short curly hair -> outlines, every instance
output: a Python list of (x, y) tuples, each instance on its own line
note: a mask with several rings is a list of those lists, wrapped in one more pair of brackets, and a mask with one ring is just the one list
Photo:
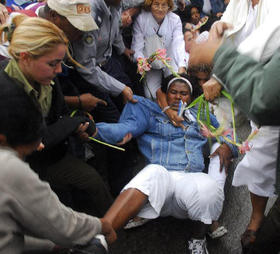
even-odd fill
[[(154, 0), (145, 0), (144, 4), (144, 8), (146, 11), (150, 11), (151, 10), (151, 6)], [(169, 7), (169, 11), (172, 11), (174, 8), (174, 1), (172, 0), (167, 0), (167, 3)]]

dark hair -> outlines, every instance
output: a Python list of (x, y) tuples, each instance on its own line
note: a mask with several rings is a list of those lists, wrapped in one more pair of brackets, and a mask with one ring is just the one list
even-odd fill
[(199, 85), (198, 80), (196, 74), (199, 72), (203, 72), (208, 74), (210, 79), (210, 77), (212, 70), (212, 66), (208, 64), (197, 64), (199, 65), (189, 66), (188, 68), (188, 72), (189, 76), (193, 83), (192, 83), (194, 88), (192, 89), (194, 90), (193, 94), (193, 98), (195, 98), (199, 96), (203, 93), (202, 87)]
[(7, 82), (7, 80), (2, 80), (0, 84), (0, 133), (6, 136), (8, 144), (12, 147), (20, 145), (24, 145), (33, 143), (37, 141), (42, 137), (44, 128), (43, 127), (43, 122), (41, 113), (32, 100), (23, 89), (17, 84), (11, 82)]
[(196, 73), (200, 72), (204, 72), (210, 75), (212, 71), (212, 66), (208, 64), (196, 64), (198, 65), (193, 65), (188, 67), (188, 74), (192, 76), (192, 75), (196, 75)]
[[(189, 80), (192, 85), (193, 90), (192, 95), (192, 99), (194, 99), (200, 95), (202, 94), (202, 92), (201, 88), (198, 83), (197, 81), (198, 80), (193, 77), (186, 74), (180, 74), (180, 76), (188, 80)], [(168, 92), (167, 91), (167, 86), (170, 80), (176, 77), (172, 74), (164, 79), (161, 88), (164, 93)]]
[[(176, 77), (176, 76), (172, 74), (170, 75), (164, 79), (161, 87), (162, 90), (165, 94), (167, 92), (167, 88), (169, 81)], [(189, 76), (186, 74), (180, 74), (180, 77), (184, 78), (188, 80), (189, 80)], [(181, 81), (185, 83), (183, 80)], [(190, 82), (191, 84), (191, 81)]]
[(186, 6), (185, 10), (184, 11), (184, 21), (190, 23), (191, 21), (191, 12), (192, 8), (194, 8), (198, 9), (198, 10), (201, 15), (202, 9), (199, 5), (193, 4), (190, 5)]

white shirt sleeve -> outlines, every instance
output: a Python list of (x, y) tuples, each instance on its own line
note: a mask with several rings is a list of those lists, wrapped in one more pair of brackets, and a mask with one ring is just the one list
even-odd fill
[(133, 37), (131, 47), (131, 49), (135, 51), (134, 55), (134, 59), (135, 61), (140, 57), (144, 57), (143, 50), (144, 50), (145, 42), (144, 26), (144, 22), (142, 22), (143, 18), (143, 14), (141, 12), (136, 19), (133, 26)]

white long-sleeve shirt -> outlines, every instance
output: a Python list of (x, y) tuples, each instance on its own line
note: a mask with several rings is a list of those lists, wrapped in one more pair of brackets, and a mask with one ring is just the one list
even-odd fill
[(143, 51), (145, 46), (145, 38), (158, 34), (163, 40), (164, 47), (167, 51), (167, 56), (172, 58), (177, 68), (186, 66), (185, 51), (185, 44), (182, 31), (182, 24), (179, 16), (172, 12), (168, 12), (165, 17), (161, 25), (159, 25), (153, 16), (151, 12), (142, 11), (138, 16), (134, 23), (133, 28), (133, 38), (131, 47), (135, 52), (134, 57), (135, 61), (138, 57), (150, 57), (144, 55)]

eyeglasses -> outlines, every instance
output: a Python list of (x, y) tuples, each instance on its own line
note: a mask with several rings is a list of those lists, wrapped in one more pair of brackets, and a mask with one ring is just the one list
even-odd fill
[(158, 9), (166, 10), (170, 7), (169, 6), (167, 3), (161, 4), (157, 3), (153, 3), (152, 6), (154, 8), (160, 10)]

